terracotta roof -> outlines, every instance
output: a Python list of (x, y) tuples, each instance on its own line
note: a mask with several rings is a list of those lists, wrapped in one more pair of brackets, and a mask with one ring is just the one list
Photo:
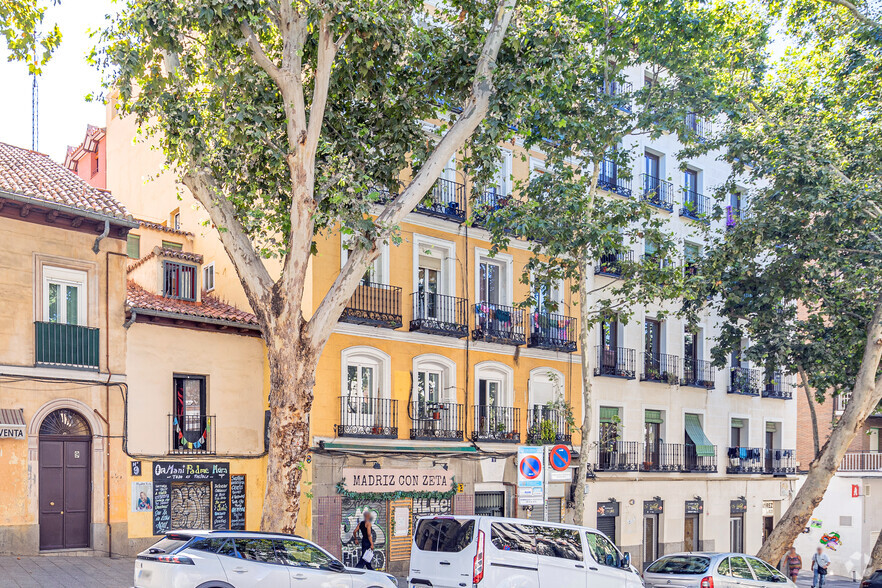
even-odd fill
[(137, 310), (152, 311), (180, 315), (184, 317), (197, 317), (243, 324), (257, 326), (257, 318), (252, 314), (222, 302), (210, 294), (203, 293), (201, 303), (170, 298), (149, 292), (133, 281), (127, 281), (127, 306)]
[(203, 255), (196, 253), (179, 251), (179, 250), (168, 248), (158, 248), (154, 250), (155, 254), (200, 264), (203, 262)]
[(73, 172), (51, 160), (47, 155), (0, 142), (0, 189), (22, 196), (106, 216), (122, 219), (131, 218), (123, 205), (114, 199), (110, 193), (91, 186)]
[(98, 142), (106, 135), (106, 128), (102, 127), (97, 127), (90, 124), (87, 127), (84, 140), (78, 146), (68, 146), (64, 162), (64, 166), (69, 169), (74, 170), (76, 166), (76, 162), (81, 156), (74, 158), (75, 155), (79, 155), (80, 152), (95, 152), (98, 146)]
[(194, 235), (192, 232), (171, 228), (161, 224), (143, 220), (138, 219), (139, 224), (143, 227), (155, 230), (188, 237), (193, 237)]

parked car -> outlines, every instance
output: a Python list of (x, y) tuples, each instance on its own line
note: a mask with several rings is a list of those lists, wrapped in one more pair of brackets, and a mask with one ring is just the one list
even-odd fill
[(861, 588), (882, 588), (882, 570), (876, 570), (870, 577), (870, 578), (861, 582)]
[(795, 584), (777, 569), (758, 558), (738, 553), (682, 553), (664, 556), (649, 565), (643, 575), (646, 588), (735, 588), (739, 586), (746, 588), (795, 588)]
[(630, 568), (630, 554), (622, 554), (604, 534), (594, 529), (570, 525), (485, 516), (440, 516), (420, 518), (416, 523), (411, 552), (408, 588), (459, 588), (465, 586), (475, 588), (642, 588), (641, 578)]
[(134, 573), (134, 587), (139, 588), (286, 588), (291, 587), (314, 588), (397, 588), (397, 578), (382, 572), (348, 568), (321, 547), (300, 537), (283, 534), (255, 532), (186, 530), (169, 533), (151, 547), (137, 556)]

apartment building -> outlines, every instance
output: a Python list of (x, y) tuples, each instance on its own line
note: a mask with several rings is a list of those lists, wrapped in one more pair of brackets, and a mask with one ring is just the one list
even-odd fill
[[(508, 250), (491, 257), (489, 236), (470, 201), (471, 183), (454, 157), (427, 198), (401, 225), (402, 244), (387, 245), (352, 297), (320, 360), (311, 419), (312, 450), (306, 465), (307, 496), (300, 518), (300, 530), (351, 564), (358, 558), (351, 532), (366, 510), (372, 513), (377, 534), (375, 567), (396, 571), (407, 569), (413, 520), (425, 514), (478, 513), (568, 520), (576, 500), (586, 500), (589, 522), (604, 530), (641, 565), (664, 553), (686, 549), (754, 551), (789, 504), (796, 481), (796, 408), (788, 375), (765, 372), (734, 353), (729, 366), (718, 370), (708, 362), (720, 320), (704, 315), (697, 331), (688, 331), (678, 318), (660, 319), (661, 308), (644, 308), (627, 324), (611, 319), (592, 332), (594, 445), (591, 455), (588, 494), (576, 498), (571, 480), (548, 484), (543, 508), (518, 504), (516, 449), (524, 445), (579, 445), (572, 423), (581, 423), (581, 378), (577, 353), (578, 313), (566, 283), (536, 294), (556, 298), (558, 312), (519, 306), (531, 294), (519, 278), (530, 255), (526, 241), (514, 240)], [(219, 298), (246, 310), (245, 296), (203, 209), (162, 170), (162, 155), (143, 144), (133, 145), (134, 123), (110, 110), (107, 119), (108, 186), (138, 216), (161, 227), (193, 233), (189, 251), (200, 254)], [(727, 178), (729, 171), (713, 154), (688, 161), (681, 171), (676, 139), (667, 135), (656, 141), (633, 137), (624, 146), (635, 153), (633, 168), (626, 171), (605, 163), (600, 179), (607, 198), (646, 198), (671, 224), (676, 240), (683, 243), (684, 272), (705, 247), (698, 226), (706, 221), (713, 202), (705, 195)], [(513, 182), (543, 168), (543, 154), (515, 143), (500, 146), (500, 173), (495, 187), (480, 197), (483, 205), (504, 206), (514, 194)], [(345, 261), (348, 245), (338, 234), (319, 238), (304, 308), (309, 315)], [(596, 261), (597, 281), (618, 279), (621, 258), (653, 253), (651, 242), (630, 251), (611, 252)], [(726, 218), (712, 227), (719, 232), (738, 222), (748, 186), (725, 202)], [(690, 116), (695, 133), (709, 132), (706, 121)], [(632, 85), (643, 83), (642, 72), (634, 71)]]

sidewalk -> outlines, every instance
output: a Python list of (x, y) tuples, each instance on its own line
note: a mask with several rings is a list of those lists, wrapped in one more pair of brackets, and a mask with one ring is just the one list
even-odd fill
[(47, 588), (51, 587), (90, 588), (126, 588), (132, 586), (134, 569), (134, 558), (111, 559), (106, 557), (96, 556), (0, 556), (0, 585), (12, 588)]
[[(825, 585), (825, 588), (859, 588), (860, 580), (857, 582), (853, 582), (850, 578), (832, 575), (828, 575)], [(798, 588), (811, 588), (813, 575), (811, 572), (803, 570), (800, 574), (797, 580), (797, 584)]]

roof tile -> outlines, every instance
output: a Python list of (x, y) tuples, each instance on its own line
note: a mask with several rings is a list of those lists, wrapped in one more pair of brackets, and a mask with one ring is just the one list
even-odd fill
[(220, 301), (212, 295), (203, 293), (201, 302), (186, 301), (166, 297), (149, 292), (133, 281), (127, 281), (127, 304), (130, 308), (177, 314), (181, 315), (215, 319), (257, 326), (258, 324), (256, 317), (252, 314)]

